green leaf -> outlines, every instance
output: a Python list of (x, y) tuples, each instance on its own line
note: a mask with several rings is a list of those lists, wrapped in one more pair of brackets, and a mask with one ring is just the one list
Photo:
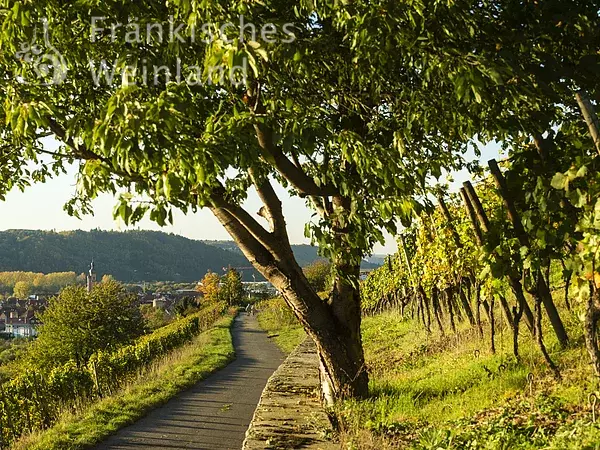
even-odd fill
[(559, 190), (563, 190), (567, 188), (568, 184), (569, 181), (567, 176), (561, 173), (556, 173), (552, 179), (551, 182), (551, 186), (556, 189)]

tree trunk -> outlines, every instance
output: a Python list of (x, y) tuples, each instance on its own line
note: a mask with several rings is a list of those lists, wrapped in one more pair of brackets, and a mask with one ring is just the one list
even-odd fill
[[(344, 354), (335, 355), (334, 361), (324, 361), (326, 368), (340, 361), (348, 360), (353, 361), (349, 368), (348, 374), (352, 374), (353, 379), (344, 380), (341, 384), (338, 379), (327, 380), (334, 387), (336, 394), (333, 398), (358, 397), (365, 397), (368, 393), (368, 376), (365, 363), (362, 343), (361, 326), (360, 293), (357, 285), (353, 285), (348, 279), (359, 280), (360, 265), (336, 264), (339, 275), (335, 280), (332, 297), (333, 301), (331, 306), (334, 316), (337, 320), (339, 337), (346, 345), (341, 349)], [(329, 377), (329, 370), (323, 370), (322, 377)], [(329, 356), (320, 351), (320, 359), (323, 360)], [(349, 392), (340, 392), (341, 388)]]
[[(329, 305), (318, 297), (304, 276), (299, 266), (294, 276), (284, 280), (284, 286), (278, 278), (269, 279), (282, 294), (287, 303), (291, 306), (307, 332), (315, 342), (320, 362), (320, 375), (324, 400), (330, 406), (336, 400), (353, 397), (361, 398), (368, 394), (368, 376), (365, 365), (361, 334), (360, 294), (358, 288), (347, 281), (345, 277), (358, 277), (359, 267), (338, 265), (337, 269), (341, 275), (334, 282), (331, 300)], [(300, 299), (312, 297), (313, 303), (319, 302), (322, 307), (305, 310), (299, 310)], [(319, 309), (325, 310), (320, 314)]]
[(584, 324), (584, 331), (586, 347), (589, 354), (594, 372), (597, 377), (600, 377), (600, 351), (598, 346), (597, 327), (598, 320), (600, 319), (600, 291), (594, 287), (592, 282), (590, 282), (590, 293), (587, 306)]
[[(224, 205), (215, 202), (211, 210), (228, 231), (252, 265), (278, 290), (316, 345), (319, 356), (324, 399), (331, 406), (335, 400), (351, 397), (365, 397), (368, 393), (368, 377), (365, 365), (360, 329), (361, 322), (360, 299), (358, 286), (359, 266), (333, 261), (340, 275), (335, 281), (330, 302), (323, 301), (312, 288), (295, 259), (285, 232), (285, 225), (273, 228), (281, 234), (273, 233), (268, 234), (256, 223), (252, 222), (234, 205)], [(281, 204), (271, 200), (275, 195), (270, 185), (257, 183), (260, 196), (270, 196), (268, 204), (276, 219), (284, 223), (281, 211)]]

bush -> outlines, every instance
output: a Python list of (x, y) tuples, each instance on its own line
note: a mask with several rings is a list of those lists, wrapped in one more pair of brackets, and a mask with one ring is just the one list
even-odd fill
[(310, 284), (316, 292), (330, 291), (333, 283), (332, 271), (332, 267), (329, 261), (323, 259), (319, 259), (302, 269), (305, 275)]
[(164, 309), (160, 308), (156, 308), (151, 305), (148, 304), (140, 306), (140, 310), (144, 319), (146, 326), (151, 330), (155, 330), (164, 326), (171, 322), (172, 318), (166, 313)]
[(299, 324), (298, 320), (289, 306), (285, 302), (284, 298), (278, 297), (263, 301), (257, 304), (258, 311), (261, 311), (261, 316), (263, 320), (274, 323), (281, 327), (291, 326), (295, 326)]

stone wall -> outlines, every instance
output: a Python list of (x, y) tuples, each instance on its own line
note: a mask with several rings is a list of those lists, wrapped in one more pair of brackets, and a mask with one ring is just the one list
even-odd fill
[(242, 450), (275, 449), (316, 449), (327, 450), (338, 449), (339, 445), (332, 442), (333, 432), (328, 416), (321, 406), (317, 356), (315, 346), (312, 339), (308, 338), (296, 348), (270, 378), (263, 392), (247, 434)]

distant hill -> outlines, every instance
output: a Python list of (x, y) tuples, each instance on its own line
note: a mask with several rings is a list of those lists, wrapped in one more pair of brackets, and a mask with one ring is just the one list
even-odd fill
[[(301, 267), (305, 267), (320, 258), (318, 254), (318, 249), (310, 245), (302, 244), (297, 245), (292, 245), (292, 249), (298, 262)], [(241, 251), (233, 241), (203, 241), (204, 243), (218, 247), (222, 249), (241, 254)], [(381, 263), (374, 261), (373, 262), (363, 261), (362, 268), (365, 269), (373, 269), (378, 267), (383, 264), (383, 260)]]
[[(192, 282), (201, 279), (209, 269), (221, 274), (223, 267), (248, 267), (249, 263), (242, 254), (215, 247), (200, 241), (192, 240), (176, 235), (150, 231), (109, 232), (105, 231), (77, 231), (61, 232), (21, 230), (0, 231), (0, 271), (29, 271), (42, 273), (72, 271), (79, 273), (86, 272), (93, 257), (100, 278), (103, 274), (111, 274), (117, 279), (125, 282), (148, 281), (161, 281)], [(259, 275), (253, 270), (243, 270), (245, 279), (251, 281), (252, 273)]]
[(388, 255), (375, 254), (371, 256), (366, 258), (367, 261), (372, 264), (379, 266), (383, 265)]

